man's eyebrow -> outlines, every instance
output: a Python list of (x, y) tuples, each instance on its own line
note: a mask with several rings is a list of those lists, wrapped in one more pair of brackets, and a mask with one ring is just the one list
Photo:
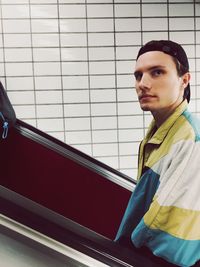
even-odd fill
[(148, 70), (152, 70), (161, 68), (164, 69), (167, 67), (163, 65), (154, 65), (156, 66), (149, 67)]

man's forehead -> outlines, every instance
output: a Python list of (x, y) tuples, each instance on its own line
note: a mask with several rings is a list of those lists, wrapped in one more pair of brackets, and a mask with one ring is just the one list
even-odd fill
[(173, 61), (171, 56), (162, 52), (158, 51), (149, 51), (151, 52), (147, 52), (141, 55), (136, 62), (135, 67), (135, 71), (141, 70), (144, 69), (149, 69), (153, 68), (157, 66), (164, 68), (167, 68), (170, 64), (170, 68), (172, 64), (175, 65)]

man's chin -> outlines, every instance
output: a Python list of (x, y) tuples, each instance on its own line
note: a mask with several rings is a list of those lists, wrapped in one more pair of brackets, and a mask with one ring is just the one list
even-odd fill
[(150, 106), (146, 105), (140, 105), (141, 109), (144, 111), (151, 111), (152, 110)]

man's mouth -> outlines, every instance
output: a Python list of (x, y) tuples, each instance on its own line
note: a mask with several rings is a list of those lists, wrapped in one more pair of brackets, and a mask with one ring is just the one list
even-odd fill
[(155, 96), (147, 94), (142, 94), (144, 95), (139, 96), (139, 100), (145, 100), (146, 99), (155, 97)]

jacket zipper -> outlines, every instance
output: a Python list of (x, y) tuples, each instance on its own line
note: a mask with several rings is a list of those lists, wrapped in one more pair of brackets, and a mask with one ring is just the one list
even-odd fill
[(0, 114), (1, 119), (2, 117), (3, 123), (3, 129), (2, 138), (5, 139), (7, 137), (8, 133), (8, 123), (5, 119), (1, 111)]

